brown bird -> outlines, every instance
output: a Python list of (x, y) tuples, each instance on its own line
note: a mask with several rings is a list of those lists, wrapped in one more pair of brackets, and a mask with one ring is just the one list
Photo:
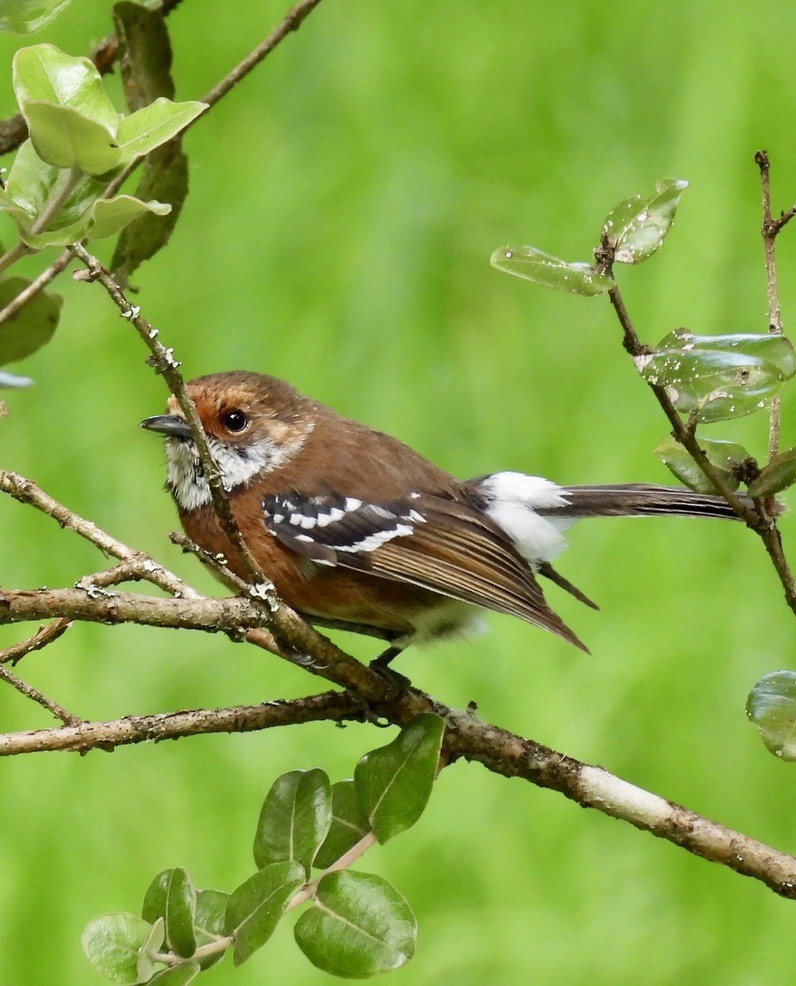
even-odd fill
[[(255, 560), (288, 605), (308, 617), (373, 628), (391, 640), (391, 647), (378, 660), (385, 665), (409, 643), (436, 638), (473, 628), (479, 607), (509, 614), (546, 629), (585, 650), (585, 646), (547, 604), (535, 575), (545, 575), (593, 607), (587, 598), (552, 568), (551, 561), (565, 546), (563, 531), (580, 517), (674, 515), (736, 518), (721, 497), (643, 484), (561, 487), (543, 478), (502, 471), (466, 481), (457, 480), (396, 439), (341, 416), (274, 377), (241, 371), (199, 377), (187, 385), (227, 492), (232, 514)], [(215, 518), (210, 493), (188, 425), (172, 397), (165, 414), (145, 419), (141, 426), (166, 435), (167, 487), (175, 500), (185, 533), (202, 548), (225, 556), (232, 571), (245, 578), (246, 570)]]

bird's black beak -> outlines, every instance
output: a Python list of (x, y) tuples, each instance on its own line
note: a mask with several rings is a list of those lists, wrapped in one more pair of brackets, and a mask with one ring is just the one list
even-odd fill
[(157, 432), (170, 437), (185, 438), (190, 439), (192, 436), (190, 428), (184, 418), (178, 415), (157, 415), (145, 419), (139, 424), (143, 428)]

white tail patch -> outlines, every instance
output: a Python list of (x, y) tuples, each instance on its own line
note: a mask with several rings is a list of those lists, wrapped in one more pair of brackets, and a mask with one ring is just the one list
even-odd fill
[(566, 492), (549, 480), (516, 472), (501, 472), (489, 476), (478, 485), (479, 492), (483, 494), (487, 502), (486, 513), (508, 536), (521, 556), (533, 567), (552, 560), (567, 546), (562, 532), (574, 522), (574, 518), (540, 516), (535, 510), (565, 507), (568, 503)]

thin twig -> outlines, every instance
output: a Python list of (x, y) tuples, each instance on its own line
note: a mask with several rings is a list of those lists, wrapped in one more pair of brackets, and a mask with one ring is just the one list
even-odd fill
[[(774, 520), (766, 515), (762, 508), (758, 511), (744, 503), (715, 468), (696, 439), (693, 428), (685, 424), (673, 404), (665, 388), (658, 384), (646, 381), (671, 425), (673, 435), (687, 450), (696, 464), (718, 492), (732, 508), (738, 517), (760, 536), (781, 583), (786, 603), (792, 612), (796, 613), (796, 580), (791, 572), (782, 547), (781, 536)], [(647, 356), (650, 350), (641, 343), (625, 306), (618, 286), (615, 282), (607, 294), (622, 328), (624, 349), (634, 358)], [(596, 255), (599, 268), (611, 273), (612, 260), (609, 246), (605, 241)]]
[(174, 358), (173, 350), (164, 347), (158, 338), (158, 331), (140, 315), (140, 308), (130, 303), (119, 286), (104, 266), (80, 244), (75, 244), (71, 249), (85, 265), (91, 280), (98, 281), (105, 289), (124, 317), (135, 329), (152, 354), (148, 361), (158, 374), (162, 375), (190, 426), (202, 468), (212, 496), (214, 509), (220, 525), (242, 560), (252, 584), (271, 587), (251, 553), (233, 517), (221, 476), (208, 445), (204, 431), (193, 402), (188, 395), (179, 369), (180, 363)]
[[(760, 150), (755, 153), (755, 160), (760, 171), (763, 219), (761, 229), (764, 252), (769, 333), (782, 336), (783, 326), (779, 301), (775, 251), (776, 238), (780, 231), (796, 214), (796, 206), (792, 206), (787, 213), (781, 213), (779, 218), (773, 217), (771, 207), (770, 170), (770, 161), (766, 151)], [(778, 393), (772, 401), (770, 411), (768, 454), (770, 461), (778, 454), (781, 422), (781, 398)]]
[(7, 663), (15, 665), (24, 657), (31, 652), (41, 649), (53, 642), (65, 633), (72, 626), (71, 621), (60, 618), (39, 627), (34, 634), (23, 640), (0, 651), (0, 665)]
[[(228, 93), (290, 34), (298, 29), (303, 21), (322, 0), (303, 0), (287, 11), (279, 25), (239, 63), (200, 99), (209, 109)], [(102, 198), (109, 198), (117, 192), (132, 173), (137, 169), (144, 159), (138, 158), (128, 164), (110, 183), (103, 194)], [(181, 131), (181, 135), (206, 115), (206, 111), (195, 118)]]
[(11, 319), (62, 272), (68, 265), (72, 259), (72, 252), (68, 249), (64, 249), (59, 256), (13, 299), (0, 310), (0, 326)]
[[(647, 381), (650, 387), (671, 425), (674, 436), (688, 451), (704, 474), (742, 520), (750, 527), (756, 530), (761, 526), (761, 519), (757, 513), (743, 502), (715, 468), (699, 445), (691, 429), (686, 426), (669, 397), (665, 388), (657, 384)], [(649, 351), (640, 341), (623, 301), (619, 287), (614, 283), (608, 293), (610, 301), (623, 330), (623, 344), (626, 350), (634, 359), (648, 355)]]
[(37, 689), (22, 680), (7, 668), (0, 667), (0, 679), (9, 684), (26, 697), (40, 705), (48, 711), (56, 718), (60, 719), (67, 727), (75, 727), (82, 723), (81, 718), (69, 712), (57, 703), (47, 697)]
[(0, 492), (5, 492), (18, 501), (29, 505), (55, 520), (62, 528), (69, 529), (94, 545), (105, 554), (138, 566), (141, 573), (140, 577), (167, 591), (184, 597), (199, 596), (190, 586), (146, 554), (135, 550), (116, 539), (92, 522), (78, 515), (45, 492), (30, 480), (15, 473), (0, 469)]
[(285, 15), (279, 25), (232, 70), (202, 97), (202, 101), (212, 106), (231, 90), (287, 37), (292, 32), (298, 30), (304, 20), (320, 2), (320, 0), (303, 0), (290, 9)]

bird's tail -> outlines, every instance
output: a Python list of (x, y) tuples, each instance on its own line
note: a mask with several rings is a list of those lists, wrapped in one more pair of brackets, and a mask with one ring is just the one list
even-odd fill
[[(738, 519), (736, 514), (723, 498), (715, 495), (697, 493), (684, 488), (672, 488), (641, 484), (620, 484), (560, 487), (567, 501), (565, 505), (537, 508), (537, 512), (544, 516), (576, 519), (598, 516), (626, 516), (671, 515)], [(752, 507), (752, 500), (744, 494), (738, 493), (738, 500)], [(778, 504), (772, 513), (778, 514), (782, 512), (782, 508)]]

